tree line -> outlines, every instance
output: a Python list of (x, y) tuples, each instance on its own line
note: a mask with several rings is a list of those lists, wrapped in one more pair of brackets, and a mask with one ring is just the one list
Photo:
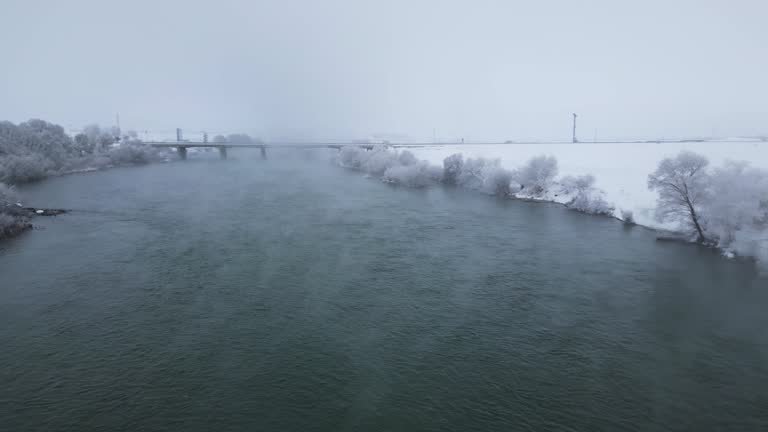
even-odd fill
[(129, 132), (121, 136), (120, 131), (116, 128), (103, 129), (97, 125), (86, 126), (83, 131), (73, 137), (67, 134), (61, 126), (37, 118), (17, 124), (6, 121), (0, 121), (0, 181), (9, 184), (18, 184), (38, 180), (53, 175), (87, 169), (96, 169), (112, 166), (130, 164), (141, 164), (165, 158), (164, 152), (142, 144), (135, 132)]

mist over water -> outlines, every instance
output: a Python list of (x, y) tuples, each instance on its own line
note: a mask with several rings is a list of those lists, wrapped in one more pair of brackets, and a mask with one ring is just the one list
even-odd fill
[(412, 189), (392, 186), (331, 165), (329, 153), (272, 153), (266, 162), (243, 150), (228, 161), (207, 159), (62, 177), (22, 188), (28, 202), (75, 209), (70, 215), (38, 222), (45, 228), (0, 244), (0, 401), (0, 415), (7, 430), (498, 430), (571, 428), (577, 430), (760, 430), (767, 427), (768, 336), (762, 330), (768, 325), (766, 280), (749, 263), (725, 260), (712, 251), (694, 246), (656, 242), (652, 231), (627, 228), (617, 221), (578, 214), (556, 206), (499, 199), (453, 188)]

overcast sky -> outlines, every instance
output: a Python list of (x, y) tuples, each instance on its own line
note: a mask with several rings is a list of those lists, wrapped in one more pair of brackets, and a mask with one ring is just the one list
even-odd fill
[(124, 129), (159, 131), (182, 127), (189, 131), (246, 131), (270, 138), (324, 139), (370, 137), (376, 134), (404, 134), (414, 138), (485, 140), (570, 138), (570, 112), (578, 112), (581, 138), (638, 137), (768, 134), (768, 0), (533, 1), (437, 0), (210, 1), (2, 0), (0, 34), (0, 118), (18, 122), (35, 116), (73, 128), (94, 122), (110, 125), (119, 111)]

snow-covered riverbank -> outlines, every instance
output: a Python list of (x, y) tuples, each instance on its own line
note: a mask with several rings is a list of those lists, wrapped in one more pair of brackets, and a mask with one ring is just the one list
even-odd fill
[(673, 224), (658, 222), (654, 216), (657, 194), (647, 188), (648, 175), (654, 171), (662, 159), (674, 156), (684, 150), (693, 151), (707, 157), (713, 165), (719, 165), (728, 160), (746, 161), (755, 167), (768, 169), (768, 142), (690, 142), (686, 143), (625, 143), (535, 144), (473, 145), (417, 147), (407, 149), (419, 158), (441, 167), (445, 157), (455, 153), (461, 153), (466, 157), (497, 158), (501, 160), (501, 166), (511, 170), (522, 166), (531, 158), (542, 155), (554, 156), (558, 162), (560, 177), (590, 174), (595, 177), (595, 186), (605, 192), (605, 199), (616, 206), (615, 215), (621, 217), (621, 211), (632, 211), (637, 224), (662, 229), (675, 229)]

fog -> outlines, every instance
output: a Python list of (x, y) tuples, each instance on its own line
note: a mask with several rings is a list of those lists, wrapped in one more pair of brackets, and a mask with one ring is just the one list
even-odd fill
[(764, 50), (768, 29), (764, 24), (768, 6), (764, 1), (702, 1), (588, 2), (558, 1), (526, 2), (492, 1), (234, 1), (204, 2), (139, 0), (129, 2), (4, 0), (2, 6), (0, 88), (0, 118), (18, 122), (39, 117), (74, 129), (92, 122), (110, 125), (119, 111), (123, 128), (157, 132), (181, 127), (190, 133), (206, 130), (210, 134), (242, 131), (268, 139), (353, 139), (357, 138), (467, 140), (570, 139), (570, 112), (579, 112), (579, 135), (585, 139), (755, 135), (767, 134), (768, 62)]

